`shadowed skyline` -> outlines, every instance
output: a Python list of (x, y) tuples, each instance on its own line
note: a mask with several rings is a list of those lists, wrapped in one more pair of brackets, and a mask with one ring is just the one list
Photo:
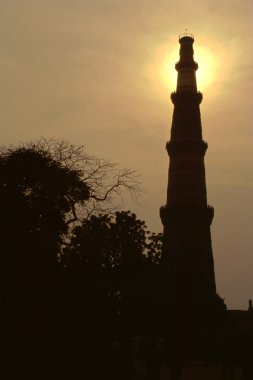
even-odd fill
[(143, 186), (146, 190), (138, 205), (128, 201), (122, 207), (131, 210), (144, 219), (151, 230), (163, 231), (159, 216), (159, 206), (164, 203), (166, 195), (168, 159), (164, 145), (169, 139), (173, 106), (170, 100), (170, 92), (176, 89), (161, 74), (166, 63), (168, 73), (173, 72), (178, 57), (170, 59), (170, 52), (179, 51), (178, 36), (187, 28), (195, 37), (195, 59), (201, 66), (200, 48), (207, 48), (213, 55), (216, 71), (210, 84), (205, 88), (198, 87), (204, 96), (201, 106), (203, 137), (209, 146), (205, 159), (208, 203), (214, 205), (215, 213), (212, 229), (213, 248), (218, 292), (223, 297), (230, 308), (246, 308), (248, 299), (253, 297), (253, 281), (252, 274), (253, 254), (252, 250), (253, 242), (252, 230), (253, 192), (252, 150), (253, 144), (252, 112), (253, 58), (251, 54), (253, 29), (251, 18), (253, 7), (252, 2), (226, 1), (198, 1), (193, 4), (185, 1), (173, 2), (158, 0), (155, 4), (150, 1), (86, 1), (43, 0), (39, 1), (0, 1), (1, 34), (0, 39), (0, 54), (1, 144), (16, 144), (20, 141), (35, 140), (41, 136), (62, 138), (85, 146), (88, 152), (142, 172)]

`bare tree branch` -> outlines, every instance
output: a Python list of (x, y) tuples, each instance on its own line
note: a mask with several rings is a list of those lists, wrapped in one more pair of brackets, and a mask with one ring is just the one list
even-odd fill
[(81, 218), (87, 218), (94, 214), (105, 212), (113, 208), (113, 204), (120, 199), (121, 202), (124, 194), (129, 194), (133, 200), (137, 200), (142, 191), (140, 178), (140, 174), (136, 170), (126, 168), (120, 169), (119, 165), (104, 159), (89, 155), (81, 145), (74, 145), (64, 140), (54, 138), (48, 139), (42, 138), (35, 142), (21, 144), (21, 146), (30, 146), (47, 153), (55, 160), (61, 163), (62, 167), (67, 167), (78, 172), (81, 179), (89, 187), (90, 191), (89, 199), (81, 203), (74, 199), (71, 200), (72, 204), (72, 214), (66, 222), (70, 224)]

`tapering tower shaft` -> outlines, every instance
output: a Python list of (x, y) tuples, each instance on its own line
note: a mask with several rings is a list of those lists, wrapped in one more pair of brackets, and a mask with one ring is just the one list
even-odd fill
[(176, 92), (171, 94), (171, 100), (174, 105), (170, 141), (165, 145), (170, 159), (168, 178), (167, 201), (166, 206), (161, 208), (161, 217), (164, 228), (164, 257), (168, 267), (171, 294), (176, 299), (178, 304), (197, 304), (199, 300), (216, 294), (215, 278), (210, 229), (213, 216), (213, 208), (207, 205), (207, 198), (204, 159), (207, 145), (202, 138), (202, 131), (200, 109), (200, 104), (202, 100), (202, 94), (197, 91), (196, 72), (198, 65), (194, 60), (193, 44), (194, 40), (193, 36), (185, 35), (179, 38), (180, 48), (180, 60), (175, 66), (178, 73)]

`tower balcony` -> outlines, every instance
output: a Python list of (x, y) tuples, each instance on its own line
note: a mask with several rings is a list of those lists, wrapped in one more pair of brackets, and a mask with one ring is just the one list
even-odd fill
[(180, 92), (172, 92), (171, 95), (171, 100), (174, 105), (180, 103), (194, 103), (199, 104), (201, 103), (203, 98), (203, 94), (201, 92), (197, 91), (182, 91)]
[(188, 59), (181, 60), (177, 63), (175, 64), (175, 68), (178, 72), (179, 71), (183, 69), (192, 69), (193, 71), (197, 71), (198, 67), (198, 63), (197, 63), (190, 57), (188, 58), (187, 56)]
[(202, 207), (193, 207), (190, 205), (183, 207), (172, 207), (167, 205), (160, 208), (160, 217), (162, 221), (163, 225), (167, 225), (171, 223), (191, 223), (195, 222), (203, 224), (211, 225), (214, 215), (214, 209), (212, 206)]
[(205, 154), (208, 147), (207, 143), (203, 141), (188, 140), (184, 140), (182, 141), (168, 141), (166, 145), (166, 149), (170, 157), (183, 156), (193, 156), (204, 157)]

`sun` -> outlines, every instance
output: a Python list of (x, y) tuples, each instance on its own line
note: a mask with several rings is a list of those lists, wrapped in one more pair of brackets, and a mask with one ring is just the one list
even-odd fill
[[(194, 43), (194, 59), (198, 64), (198, 70), (196, 71), (197, 87), (198, 91), (204, 92), (208, 92), (209, 95), (216, 95), (222, 82), (226, 79), (225, 77), (228, 72), (223, 74), (223, 78), (218, 78), (222, 61), (227, 61), (228, 57), (224, 55), (224, 50), (222, 45), (216, 42), (204, 41)], [(175, 65), (179, 60), (179, 45), (174, 40), (165, 42), (153, 48), (152, 59), (147, 65), (146, 73), (149, 79), (152, 83), (152, 87), (155, 92), (161, 94), (165, 91), (171, 92), (176, 90), (177, 80), (177, 72), (175, 69)]]

